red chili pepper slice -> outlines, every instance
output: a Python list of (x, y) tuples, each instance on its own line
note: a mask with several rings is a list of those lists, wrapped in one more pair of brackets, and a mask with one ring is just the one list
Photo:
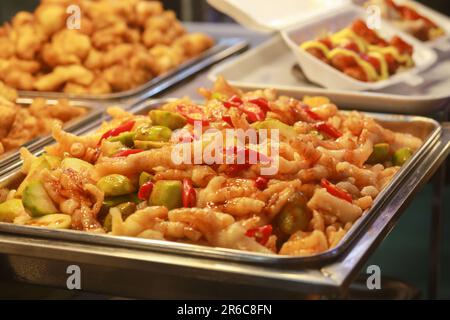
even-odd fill
[(360, 52), (358, 45), (354, 42), (351, 42), (347, 43), (344, 47), (344, 48), (355, 52), (358, 53)]
[(239, 97), (235, 95), (234, 95), (226, 101), (223, 101), (223, 105), (227, 108), (229, 108), (233, 107), (238, 108), (244, 103), (242, 99)]
[(266, 117), (266, 112), (263, 111), (260, 107), (255, 104), (248, 104), (240, 106), (240, 110), (244, 112), (247, 116), (247, 120), (251, 123), (264, 120)]
[(342, 133), (331, 125), (325, 122), (320, 122), (315, 124), (315, 128), (319, 131), (331, 137), (332, 138), (336, 139), (342, 136)]
[(110, 130), (103, 134), (99, 142), (98, 143), (99, 146), (103, 140), (106, 139), (117, 136), (122, 133), (127, 132), (132, 130), (135, 124), (135, 121), (132, 120), (125, 123), (116, 128)]
[(148, 181), (140, 187), (138, 194), (138, 198), (141, 200), (145, 201), (149, 199), (152, 192), (154, 186), (153, 182), (149, 181)]
[(260, 176), (255, 181), (255, 186), (260, 190), (265, 190), (267, 188), (269, 180), (267, 178)]
[(313, 111), (311, 109), (309, 106), (305, 105), (303, 108), (303, 109), (311, 119), (315, 121), (319, 121), (323, 120), (322, 117)]
[(224, 115), (222, 116), (222, 120), (232, 127), (234, 127), (231, 117), (232, 116)]
[(189, 124), (193, 125), (197, 122), (201, 122), (202, 126), (209, 126), (210, 122), (210, 120), (205, 118), (204, 111), (201, 107), (193, 105), (178, 105), (177, 108), (178, 112), (182, 114), (187, 120)]
[(323, 39), (319, 39), (319, 43), (320, 42), (326, 46), (329, 50), (333, 49), (333, 44), (330, 38), (321, 38)]
[(146, 150), (136, 149), (131, 149), (127, 150), (123, 150), (113, 155), (112, 157), (116, 158), (121, 157), (127, 157), (131, 155), (140, 153), (145, 151)]
[(401, 54), (405, 54), (412, 55), (414, 51), (414, 48), (408, 43), (399, 37), (398, 36), (394, 36), (391, 40), (390, 42), (392, 46), (396, 47)]
[(231, 177), (235, 177), (235, 176), (239, 175), (239, 173), (249, 168), (250, 166), (250, 164), (229, 164), (225, 171), (225, 174)]
[(273, 229), (272, 225), (267, 225), (262, 227), (251, 229), (246, 232), (246, 236), (251, 238), (255, 238), (256, 241), (263, 245), (265, 245), (269, 239), (272, 233)]
[(259, 98), (255, 99), (252, 99), (247, 102), (249, 102), (254, 104), (258, 106), (266, 113), (271, 110), (270, 109), (269, 102), (264, 98)]
[(182, 132), (178, 134), (178, 133), (172, 136), (171, 141), (171, 142), (180, 143), (189, 143), (194, 141), (195, 139), (194, 134), (190, 132), (186, 132), (184, 131)]
[(192, 180), (185, 178), (187, 179), (183, 179), (183, 190), (182, 197), (183, 207), (187, 208), (191, 208), (196, 206), (196, 191), (193, 186)]
[(345, 191), (340, 189), (334, 185), (326, 179), (322, 179), (321, 182), (321, 186), (326, 189), (328, 193), (332, 194), (334, 196), (346, 201), (350, 203), (352, 203), (353, 200), (351, 195)]
[(270, 161), (270, 160), (266, 155), (254, 150), (252, 150), (246, 147), (244, 148), (239, 148), (235, 146), (229, 149), (224, 148), (223, 151), (225, 155), (228, 154), (227, 150), (232, 150), (232, 154), (236, 156), (236, 157), (241, 155), (244, 152), (245, 162), (246, 165), (250, 165), (249, 160), (250, 162), (250, 158), (253, 153), (256, 157), (256, 161), (260, 161), (266, 163)]
[(185, 115), (185, 119), (186, 118), (188, 123), (192, 125), (194, 125), (199, 122), (200, 122), (202, 126), (208, 127), (210, 125), (210, 121), (208, 119), (204, 119), (202, 114), (191, 114), (189, 115)]

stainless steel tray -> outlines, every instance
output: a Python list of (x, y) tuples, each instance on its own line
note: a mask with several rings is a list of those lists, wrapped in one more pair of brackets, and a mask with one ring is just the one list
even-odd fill
[(209, 74), (210, 80), (214, 80), (220, 75), (224, 76), (231, 84), (246, 90), (272, 87), (276, 89), (282, 94), (290, 94), (296, 96), (301, 94), (310, 95), (323, 95), (328, 97), (338, 105), (344, 105), (349, 108), (366, 111), (384, 112), (404, 114), (431, 114), (445, 108), (450, 100), (450, 78), (449, 74), (450, 68), (450, 54), (441, 54), (437, 63), (429, 70), (420, 75), (425, 79), (424, 84), (416, 87), (405, 85), (398, 85), (378, 91), (359, 92), (325, 89), (310, 82), (306, 79), (297, 64), (296, 58), (278, 34), (261, 45), (232, 60), (223, 63), (214, 68)]
[[(69, 103), (74, 106), (82, 107), (88, 111), (86, 114), (81, 117), (70, 120), (64, 124), (64, 129), (69, 132), (73, 132), (75, 130), (83, 127), (90, 123), (101, 119), (103, 112), (99, 104), (91, 101), (69, 100)], [(35, 152), (40, 147), (49, 143), (53, 140), (50, 135), (45, 135), (33, 139), (24, 144), (23, 147), (27, 147), (31, 152)], [(5, 168), (17, 162), (20, 158), (17, 150), (11, 150), (0, 156), (0, 170)], [(31, 105), (34, 99), (34, 98), (20, 96), (16, 101), (17, 104), (23, 107), (27, 107)], [(55, 105), (58, 101), (54, 99), (46, 99), (46, 103), (49, 105)]]
[(402, 187), (388, 195), (377, 216), (367, 225), (366, 232), (356, 239), (352, 249), (345, 252), (334, 261), (319, 268), (311, 268), (281, 269), (276, 265), (265, 266), (241, 263), (240, 261), (220, 261), (210, 258), (193, 257), (146, 250), (82, 243), (76, 241), (48, 239), (36, 236), (19, 235), (7, 232), (0, 233), (0, 278), (33, 284), (67, 288), (66, 282), (69, 276), (66, 271), (69, 266), (76, 265), (81, 269), (81, 290), (128, 297), (165, 299), (226, 298), (316, 298), (315, 293), (331, 297), (345, 297), (347, 288), (373, 251), (393, 228), (407, 204), (434, 173), (448, 155), (450, 150), (450, 124), (446, 124), (438, 138), (421, 161), (411, 168), (412, 172), (406, 175), (402, 183)]
[(142, 99), (151, 97), (159, 93), (206, 68), (231, 56), (247, 49), (248, 45), (244, 39), (240, 38), (217, 38), (214, 46), (200, 55), (185, 62), (176, 68), (160, 76), (153, 78), (148, 82), (138, 87), (126, 91), (101, 95), (83, 94), (74, 94), (59, 92), (20, 91), (19, 92), (21, 96), (30, 97), (44, 96), (48, 98), (62, 98), (92, 100), (97, 100), (106, 103), (113, 101), (124, 101), (138, 97)]
[[(42, 237), (52, 239), (60, 239), (86, 243), (137, 249), (206, 258), (210, 258), (225, 261), (234, 261), (242, 263), (261, 264), (266, 266), (275, 265), (280, 268), (284, 267), (303, 268), (313, 266), (317, 267), (335, 259), (353, 247), (354, 243), (372, 220), (382, 213), (381, 209), (390, 194), (394, 193), (408, 174), (429, 152), (439, 138), (442, 130), (439, 124), (432, 119), (417, 117), (368, 113), (368, 115), (376, 119), (384, 125), (393, 129), (414, 134), (424, 140), (424, 144), (415, 154), (412, 158), (396, 175), (389, 185), (379, 194), (370, 210), (358, 220), (337, 247), (320, 254), (308, 257), (293, 257), (253, 253), (242, 251), (173, 242), (101, 235), (69, 230), (53, 230), (34, 227), (0, 223), (0, 232), (5, 232), (24, 235)], [(23, 176), (19, 170), (22, 163), (16, 163), (1, 174), (0, 187), (5, 187), (16, 184)], [(129, 110), (137, 114), (142, 114), (161, 105), (165, 101), (149, 100), (134, 106)], [(101, 122), (95, 122), (77, 133), (83, 134), (99, 126)]]

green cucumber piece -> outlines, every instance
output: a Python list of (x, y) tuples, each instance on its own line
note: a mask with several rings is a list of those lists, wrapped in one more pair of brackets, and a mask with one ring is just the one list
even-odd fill
[(372, 164), (384, 163), (385, 162), (389, 159), (389, 144), (385, 143), (380, 143), (374, 145), (372, 154), (371, 155), (367, 161), (367, 163)]
[(123, 145), (129, 148), (133, 148), (134, 146), (135, 133), (133, 132), (125, 132), (115, 137), (110, 138), (108, 141), (113, 142), (119, 142)]
[(15, 218), (21, 215), (25, 210), (21, 199), (12, 199), (4, 202), (0, 204), (0, 222), (13, 222)]
[(168, 142), (170, 139), (172, 135), (172, 130), (169, 128), (165, 126), (159, 126), (161, 125), (154, 126), (147, 124), (138, 127), (135, 134), (135, 140), (148, 141), (159, 141)]
[(399, 149), (394, 153), (392, 161), (395, 167), (396, 166), (402, 166), (412, 157), (413, 153), (413, 151), (409, 148), (406, 147), (404, 148)]
[[(125, 203), (123, 203), (117, 206), (122, 216), (122, 219), (125, 220), (132, 214), (136, 212), (137, 207), (135, 203), (129, 202)], [(105, 218), (102, 225), (105, 230), (105, 231), (110, 232), (112, 229), (112, 217), (110, 213), (108, 213)]]
[(62, 160), (61, 165), (62, 169), (71, 169), (79, 173), (86, 172), (90, 177), (93, 173), (95, 169), (93, 165), (87, 162), (77, 158), (66, 158)]
[(280, 135), (281, 135), (289, 139), (292, 139), (296, 137), (296, 133), (294, 128), (276, 119), (268, 119), (266, 120), (254, 123), (251, 125), (253, 128), (258, 130), (262, 129), (271, 130), (275, 130), (273, 129), (279, 130)]
[(70, 215), (62, 214), (50, 214), (45, 216), (37, 218), (31, 220), (26, 223), (28, 225), (44, 227), (54, 229), (70, 229), (72, 220)]
[(165, 142), (148, 141), (144, 141), (136, 140), (134, 141), (135, 145), (135, 148), (138, 149), (144, 150), (159, 149), (169, 144)]
[(24, 207), (30, 212), (33, 217), (38, 217), (46, 215), (51, 214), (57, 213), (58, 211), (53, 202), (47, 193), (43, 185), (40, 181), (31, 181), (25, 189), (23, 193), (23, 199), (22, 199)]
[(168, 111), (162, 110), (152, 110), (149, 112), (149, 116), (152, 121), (153, 124), (156, 125), (164, 126), (170, 128), (171, 130), (175, 130), (181, 128), (185, 126), (187, 122), (185, 118), (180, 115), (180, 114)]
[(57, 168), (61, 164), (61, 160), (59, 157), (48, 155), (43, 155), (38, 158), (32, 163), (29, 171), (27, 175), (18, 188), (16, 192), (16, 196), (20, 197), (25, 189), (28, 185), (30, 181), (35, 180), (42, 170), (47, 169), (51, 170)]
[(113, 197), (109, 197), (105, 198), (103, 202), (103, 206), (109, 208), (115, 207), (120, 204), (130, 202), (137, 204), (141, 202), (136, 194), (129, 194), (129, 195)]
[(134, 187), (131, 181), (128, 177), (121, 175), (117, 174), (113, 174), (101, 178), (97, 183), (97, 187), (104, 192), (105, 196), (109, 197), (112, 196), (120, 196), (132, 193), (134, 191)]
[(164, 206), (170, 210), (182, 207), (182, 184), (180, 181), (170, 180), (162, 180), (155, 183), (149, 201), (151, 206)]
[(146, 172), (142, 172), (139, 177), (139, 186), (141, 186), (146, 183), (152, 180), (153, 178), (154, 177), (150, 174)]

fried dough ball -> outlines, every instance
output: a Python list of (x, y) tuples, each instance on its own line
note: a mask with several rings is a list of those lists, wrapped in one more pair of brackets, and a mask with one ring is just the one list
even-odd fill
[(176, 40), (173, 47), (179, 48), (187, 57), (192, 57), (198, 55), (212, 46), (214, 42), (212, 38), (204, 34), (200, 33), (194, 33), (190, 34), (187, 34)]
[(53, 91), (57, 90), (63, 86), (67, 82), (73, 82), (78, 84), (87, 86), (91, 84), (94, 80), (94, 74), (89, 70), (81, 66), (77, 65), (72, 65), (68, 66), (59, 66), (54, 69), (54, 71), (46, 75), (39, 77), (34, 86), (37, 90), (42, 91)]
[(0, 122), (0, 139), (2, 139), (6, 137), (13, 123), (16, 116), (17, 110), (15, 107), (5, 106), (1, 104), (0, 105), (0, 115), (1, 113)]
[(67, 83), (64, 87), (64, 92), (74, 94), (89, 94), (87, 93), (96, 94), (104, 94), (111, 93), (112, 89), (110, 85), (107, 81), (100, 77), (97, 77), (90, 85), (86, 86), (70, 82)]
[(10, 86), (14, 87), (20, 90), (33, 90), (33, 86), (35, 79), (32, 75), (26, 72), (18, 70), (12, 70), (14, 71), (7, 72), (5, 76), (3, 77), (6, 84)]
[(37, 23), (41, 26), (43, 30), (46, 35), (51, 35), (65, 27), (67, 18), (66, 7), (56, 4), (42, 4), (36, 9), (35, 14), (36, 19)]
[(176, 48), (163, 45), (158, 45), (150, 50), (150, 53), (156, 62), (152, 65), (152, 70), (155, 74), (159, 75), (164, 73), (171, 69), (175, 66), (181, 63), (183, 59), (182, 53)]
[(8, 151), (17, 148), (32, 139), (40, 135), (50, 132), (55, 121), (61, 124), (70, 120), (78, 117), (86, 113), (85, 109), (71, 105), (67, 100), (61, 100), (52, 105), (48, 105), (45, 99), (34, 99), (32, 104), (26, 108), (16, 104), (16, 101), (18, 96), (17, 92), (0, 81), (0, 155)]
[(23, 59), (30, 60), (34, 59), (42, 44), (45, 39), (45, 36), (42, 31), (43, 30), (31, 24), (26, 24), (15, 28), (12, 35), (15, 42), (16, 54), (19, 58)]
[(13, 42), (10, 39), (6, 38), (0, 38), (0, 59), (8, 59), (12, 57), (15, 53), (15, 46)]
[(75, 64), (80, 64), (88, 55), (91, 48), (91, 42), (89, 37), (75, 30), (64, 29), (64, 30), (58, 32), (52, 37), (52, 41), (50, 44), (46, 44), (43, 49), (43, 60), (50, 66), (66, 65)]

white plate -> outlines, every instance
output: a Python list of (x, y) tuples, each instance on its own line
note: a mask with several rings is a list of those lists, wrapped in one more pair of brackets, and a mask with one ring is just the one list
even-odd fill
[(366, 12), (360, 8), (355, 6), (348, 6), (323, 16), (319, 19), (315, 19), (300, 23), (294, 26), (282, 31), (282, 36), (295, 55), (299, 63), (308, 79), (327, 88), (346, 90), (370, 90), (381, 89), (401, 83), (407, 83), (411, 85), (417, 85), (422, 83), (422, 79), (417, 75), (431, 66), (437, 61), (437, 54), (432, 50), (411, 36), (398, 30), (387, 23), (382, 23), (381, 28), (377, 31), (382, 38), (389, 39), (396, 34), (409, 43), (414, 47), (413, 59), (415, 63), (415, 67), (391, 76), (388, 79), (375, 82), (365, 82), (357, 80), (349, 76), (318, 59), (298, 46), (307, 41), (316, 39), (326, 33), (334, 33), (348, 26), (357, 19), (367, 20)]
[(295, 93), (299, 96), (305, 95), (326, 95), (341, 107), (370, 111), (388, 112), (404, 114), (431, 114), (444, 108), (450, 97), (450, 58), (444, 59), (432, 68), (423, 74), (424, 82), (421, 86), (414, 87), (403, 84), (396, 85), (392, 87), (383, 89), (383, 92), (356, 92), (341, 90), (324, 89), (308, 81), (297, 72), (293, 72), (293, 67), (297, 65), (296, 57), (289, 49), (280, 36), (275, 36), (260, 46), (215, 67), (209, 74), (209, 80), (214, 80), (221, 74), (234, 85), (244, 89), (274, 88), (283, 93)]

